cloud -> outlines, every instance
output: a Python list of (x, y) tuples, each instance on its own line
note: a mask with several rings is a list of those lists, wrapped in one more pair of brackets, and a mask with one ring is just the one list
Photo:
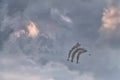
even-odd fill
[[(39, 66), (41, 65), (37, 66), (39, 65), (34, 65), (31, 63), (26, 59), (24, 59), (24, 62), (23, 61), (22, 58), (21, 60), (17, 60), (14, 62), (17, 62), (13, 64), (16, 66), (10, 68), (9, 72), (5, 70), (7, 69), (5, 68), (12, 66), (10, 65), (4, 66), (4, 69), (0, 72), (0, 76), (2, 76), (2, 80), (41, 80), (39, 79), (46, 80), (59, 80), (63, 79), (70, 80), (81, 80), (79, 79), (83, 80), (85, 79), (88, 80), (96, 80), (93, 74), (92, 73), (78, 74), (80, 73), (76, 71), (72, 71), (68, 69), (68, 67), (61, 63), (50, 62), (43, 66), (44, 65)], [(29, 62), (31, 64), (33, 65), (26, 65)], [(25, 62), (26, 64), (24, 65), (21, 64), (24, 63)], [(9, 58), (6, 59), (8, 60), (11, 58), (7, 59)], [(14, 60), (13, 57), (12, 59)]]
[(110, 6), (110, 8), (105, 10), (104, 14), (103, 12), (103, 17), (102, 22), (103, 20), (103, 26), (104, 28), (113, 29), (113, 30), (117, 28), (116, 27), (120, 24), (120, 13), (119, 9), (116, 8), (118, 7)]
[(25, 1), (21, 0), (17, 0), (19, 1), (13, 0), (10, 1), (8, 0), (3, 1), (5, 2), (6, 5), (7, 3), (7, 13), (5, 13), (9, 16), (13, 16), (14, 17), (16, 15), (22, 15), (22, 14), (26, 8), (29, 2), (29, 0), (23, 0)]
[(10, 65), (15, 63), (15, 61), (12, 61), (14, 60), (7, 58), (9, 59), (3, 58), (0, 59), (0, 64), (3, 65)]
[(2, 78), (4, 78), (1, 80), (42, 80), (40, 79), (45, 80), (50, 80), (52, 79), (47, 79), (40, 76), (39, 77), (35, 75), (27, 74), (22, 74), (8, 73), (3, 73), (5, 72), (1, 73), (2, 74)]
[[(2, 77), (6, 79), (5, 75), (13, 79), (17, 79), (19, 80), (18, 77), (21, 77), (23, 80), (26, 79), (26, 76), (31, 78), (38, 79), (43, 79), (47, 80), (50, 79), (61, 80), (61, 77), (67, 80), (67, 79), (78, 80), (82, 79), (93, 80), (97, 79), (98, 80), (105, 80), (109, 79), (113, 80), (113, 78), (118, 79), (119, 80), (119, 76), (116, 76), (119, 74), (119, 70), (118, 66), (119, 66), (118, 60), (119, 62), (119, 57), (117, 53), (119, 53), (119, 50), (115, 47), (117, 43), (113, 43), (119, 41), (119, 36), (116, 40), (116, 36), (114, 41), (103, 42), (99, 43), (104, 46), (99, 48), (96, 44), (96, 43), (99, 37), (99, 32), (98, 32), (101, 26), (101, 20), (103, 16), (102, 14), (105, 7), (109, 5), (107, 1), (97, 0), (86, 1), (76, 0), (66, 0), (62, 2), (60, 1), (62, 0), (43, 0), (45, 1), (39, 0), (36, 1), (32, 0), (4, 0), (1, 6), (2, 6), (0, 10), (2, 12), (0, 15), (0, 27), (3, 31), (8, 28), (10, 27), (10, 28), (14, 29), (14, 32), (10, 34), (9, 39), (10, 40), (5, 40), (1, 39), (2, 43), (4, 43), (4, 47), (2, 51), (0, 52), (2, 68), (1, 66), (0, 69), (1, 74), (0, 78), (3, 78)], [(81, 43), (83, 47), (87, 48), (88, 52), (88, 53), (84, 54), (80, 57), (80, 64), (77, 65), (73, 63), (73, 64), (66, 61), (66, 57), (68, 52), (72, 45), (73, 45), (77, 42)], [(34, 40), (29, 38), (24, 35), (24, 31), (19, 31), (22, 30), (27, 30), (27, 25), (29, 24), (29, 20), (35, 22), (37, 26), (41, 31), (41, 35), (37, 36), (39, 37), (35, 39)], [(21, 36), (22, 37), (17, 37), (13, 34), (18, 31)], [(86, 54), (90, 53), (93, 55), (89, 56)], [(77, 71), (74, 73), (73, 69)], [(64, 66), (66, 67), (68, 68), (64, 68)], [(109, 47), (112, 46), (112, 48)], [(54, 63), (49, 63), (52, 62)], [(19, 72), (22, 71), (24, 72)], [(60, 75), (62, 76), (57, 76)]]
[(8, 41), (8, 39), (10, 35), (13, 31), (13, 29), (9, 28), (6, 29), (2, 31), (0, 31), (0, 49), (2, 49), (3, 45), (3, 44), (7, 39)]
[(64, 13), (63, 15), (64, 12), (61, 12), (57, 9), (52, 8), (50, 12), (51, 15), (54, 20), (61, 24), (66, 24), (67, 23), (72, 25), (73, 22), (72, 21), (67, 15), (66, 17)]
[(25, 34), (25, 30), (21, 30), (17, 31), (14, 33), (16, 37), (20, 37), (22, 34)]
[(114, 5), (114, 2), (113, 2), (108, 6), (109, 7), (105, 9), (103, 13), (102, 22), (102, 24), (100, 30), (100, 39), (97, 41), (100, 42), (100, 45), (101, 43), (104, 47), (104, 45), (108, 45), (113, 48), (119, 48), (120, 46), (119, 47), (118, 42), (120, 39), (119, 35), (120, 29), (119, 31), (120, 26), (119, 28), (120, 24), (120, 10), (118, 5)]
[(28, 25), (27, 29), (28, 27), (28, 36), (32, 38), (36, 38), (40, 32), (35, 23), (33, 22), (32, 22)]

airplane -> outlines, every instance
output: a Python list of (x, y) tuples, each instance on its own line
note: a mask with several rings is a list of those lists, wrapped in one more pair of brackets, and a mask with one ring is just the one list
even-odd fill
[[(68, 54), (67, 62), (68, 60), (69, 62), (69, 58), (71, 58), (71, 62), (73, 62), (75, 55), (77, 55), (76, 60), (77, 58), (77, 62), (75, 63), (78, 63), (80, 55), (86, 52), (87, 52), (87, 50), (83, 48), (80, 47), (81, 44), (77, 43), (71, 48), (71, 49)], [(91, 54), (88, 55), (91, 56)]]

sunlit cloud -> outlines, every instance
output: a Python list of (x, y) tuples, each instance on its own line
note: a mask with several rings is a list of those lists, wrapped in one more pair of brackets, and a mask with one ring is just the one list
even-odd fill
[(31, 23), (27, 26), (28, 32), (28, 36), (32, 38), (36, 38), (39, 34), (40, 32), (35, 23), (33, 22), (29, 22)]
[(114, 6), (110, 6), (107, 10), (106, 8), (104, 12), (103, 11), (102, 24), (102, 29), (105, 30), (103, 29), (110, 30), (114, 30), (118, 27), (120, 26), (118, 26), (120, 23), (120, 9), (118, 7)]
[[(108, 5), (108, 7), (104, 9), (103, 14), (101, 18), (101, 25), (99, 29), (99, 37), (96, 42), (96, 44), (95, 42), (96, 46), (100, 47), (104, 49), (106, 49), (102, 51), (107, 51), (107, 53), (112, 53), (114, 47), (114, 50), (116, 47), (116, 49), (120, 47), (118, 43), (119, 43), (120, 38), (119, 33), (120, 35), (120, 9), (119, 5), (118, 5), (110, 4), (112, 5)], [(110, 50), (107, 49), (111, 48), (110, 49)], [(115, 51), (114, 53), (116, 53)], [(114, 55), (115, 57), (115, 54)]]
[(25, 35), (34, 39), (40, 34), (40, 31), (34, 22), (29, 22), (31, 23), (27, 26), (27, 30), (23, 29), (17, 30), (19, 31), (14, 32), (14, 35), (19, 38), (20, 37), (22, 36), (20, 35)]
[(103, 13), (102, 20), (101, 19), (102, 23), (102, 24), (100, 28), (100, 40), (104, 41), (103, 42), (112, 40), (118, 37), (119, 33), (120, 23), (120, 8), (118, 6), (114, 5), (110, 5), (109, 7), (105, 9)]

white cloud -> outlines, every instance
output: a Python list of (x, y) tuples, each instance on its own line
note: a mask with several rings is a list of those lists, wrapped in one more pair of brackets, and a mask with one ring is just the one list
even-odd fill
[(76, 79), (74, 80), (96, 80), (94, 77), (94, 75), (90, 73), (85, 74), (87, 73), (83, 74)]
[(72, 21), (69, 17), (62, 15), (60, 15), (62, 19), (63, 20), (69, 23), (72, 23)]
[(9, 71), (4, 70), (8, 67), (10, 66), (8, 64), (4, 69), (0, 71), (0, 76), (2, 76), (2, 79), (5, 80), (65, 80), (63, 79), (68, 80), (95, 80), (94, 76), (90, 73), (79, 74), (79, 72), (75, 71), (72, 70), (72, 71), (68, 69), (68, 67), (61, 63), (58, 63), (50, 62), (43, 66), (44, 65), (29, 66), (31, 65), (27, 66), (29, 65), (21, 65), (22, 62), (17, 61), (18, 64), (15, 65), (16, 67), (9, 69)]
[(36, 75), (38, 76), (34, 75), (27, 73), (21, 73), (23, 74), (17, 73), (17, 74), (14, 72), (7, 73), (6, 71), (5, 73), (4, 72), (0, 73), (0, 74), (3, 78), (3, 80), (51, 80), (49, 79), (48, 79), (39, 75), (40, 76)]
[(63, 14), (64, 12), (63, 13), (58, 10), (59, 9), (53, 8), (51, 10), (51, 15), (53, 19), (63, 24), (72, 24), (73, 22), (71, 18), (67, 16), (65, 15), (67, 14)]

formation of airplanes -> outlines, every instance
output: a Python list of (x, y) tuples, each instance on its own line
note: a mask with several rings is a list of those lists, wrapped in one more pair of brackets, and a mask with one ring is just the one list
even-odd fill
[(79, 62), (79, 58), (81, 54), (87, 52), (87, 50), (83, 48), (79, 47), (82, 45), (78, 43), (76, 43), (71, 49), (68, 54), (67, 62), (68, 60), (69, 62), (70, 58), (72, 63), (76, 54), (77, 56), (76, 61), (77, 65)]

